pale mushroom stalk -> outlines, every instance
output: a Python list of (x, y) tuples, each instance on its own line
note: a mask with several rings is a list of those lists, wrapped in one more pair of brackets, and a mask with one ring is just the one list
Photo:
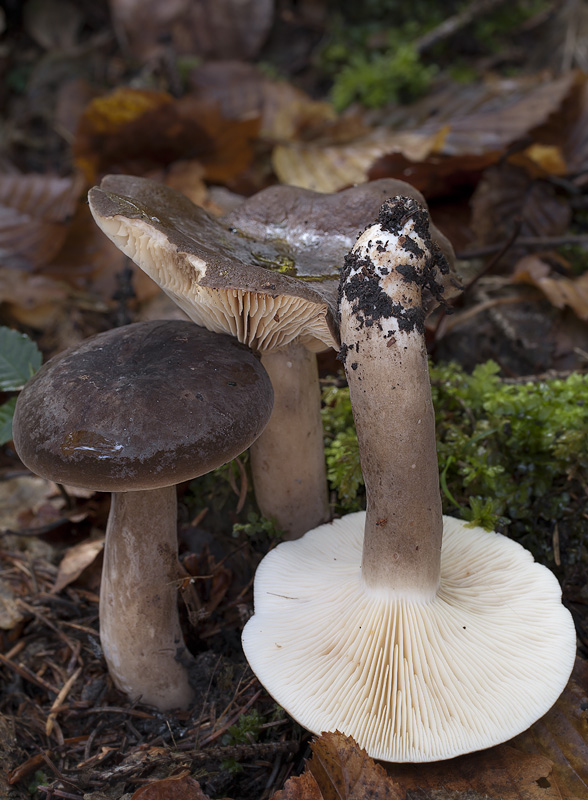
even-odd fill
[(369, 587), (388, 587), (395, 592), (428, 599), (437, 592), (440, 578), (440, 560), (443, 525), (436, 450), (435, 425), (424, 336), (424, 313), (422, 309), (422, 290), (431, 261), (430, 243), (423, 240), (415, 228), (415, 220), (420, 220), (421, 233), (427, 231), (424, 213), (414, 201), (407, 201), (409, 219), (396, 221), (391, 213), (387, 224), (393, 229), (385, 229), (381, 224), (368, 228), (355, 243), (341, 290), (341, 338), (351, 402), (354, 413), (367, 498), (366, 519), (362, 569), (364, 580)]
[(316, 355), (297, 341), (280, 350), (262, 354), (261, 361), (270, 377), (274, 390), (274, 409), (268, 425), (250, 449), (251, 468), (257, 503), (263, 515), (274, 519), (287, 530), (287, 538), (297, 538), (320, 522), (329, 519), (329, 510), (323, 440), (323, 430), (320, 410), (321, 398)]
[(175, 485), (157, 489), (112, 493), (111, 506), (105, 538), (103, 571), (100, 594), (100, 640), (109, 670), (116, 686), (131, 698), (164, 710), (189, 707), (194, 694), (189, 682), (189, 667), (195, 663), (185, 645), (178, 614), (177, 501)]

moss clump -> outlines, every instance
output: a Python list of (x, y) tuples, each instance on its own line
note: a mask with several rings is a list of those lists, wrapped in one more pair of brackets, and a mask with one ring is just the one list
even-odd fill
[(521, 33), (522, 24), (547, 6), (546, 0), (522, 0), (490, 9), (450, 36), (423, 50), (419, 43), (422, 36), (435, 29), (448, 18), (467, 9), (470, 4), (465, 0), (450, 0), (442, 4), (434, 0), (368, 0), (362, 3), (344, 2), (334, 3), (327, 34), (317, 56), (317, 68), (332, 81), (331, 98), (336, 109), (341, 111), (355, 101), (373, 109), (397, 103), (409, 103), (428, 90), (434, 75), (443, 70), (459, 75), (459, 80), (472, 80), (479, 72), (479, 68), (460, 57), (460, 52), (466, 59), (505, 50), (508, 42)]
[(331, 92), (331, 99), (336, 110), (341, 111), (356, 101), (369, 108), (378, 108), (394, 103), (407, 103), (424, 93), (429, 87), (431, 81), (437, 70), (435, 66), (424, 64), (413, 45), (408, 42), (387, 48), (382, 52), (371, 54), (355, 53), (336, 75)]
[[(431, 366), (431, 377), (436, 416), (438, 451), (444, 511), (489, 529), (499, 530), (519, 541), (545, 564), (554, 561), (554, 534), (560, 542), (562, 564), (572, 564), (588, 560), (588, 497), (586, 481), (588, 474), (588, 375), (571, 374), (568, 378), (510, 384), (500, 378), (496, 363), (479, 364), (470, 376), (455, 364)], [(324, 415), (328, 476), (339, 502), (337, 510), (344, 514), (363, 504), (362, 480), (348, 390), (329, 387), (324, 392)]]

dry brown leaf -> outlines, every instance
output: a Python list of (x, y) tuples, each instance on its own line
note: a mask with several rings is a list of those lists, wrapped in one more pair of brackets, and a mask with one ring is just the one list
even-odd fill
[(205, 169), (199, 160), (179, 160), (170, 165), (165, 177), (165, 184), (186, 196), (194, 203), (200, 206), (204, 206), (206, 202), (208, 194), (208, 190), (204, 181)]
[(563, 800), (585, 800), (588, 796), (588, 663), (578, 657), (567, 688), (549, 712), (529, 729), (512, 740), (513, 746), (527, 753), (537, 753), (545, 756), (554, 762), (553, 771)]
[[(576, 90), (583, 79), (578, 73), (568, 73), (554, 80), (540, 74), (517, 79), (489, 78), (485, 83), (464, 87), (451, 87), (440, 95), (435, 93), (421, 103), (388, 115), (385, 123), (352, 142), (336, 143), (281, 145), (275, 148), (273, 155), (274, 170), (282, 182), (322, 191), (335, 191), (354, 183), (386, 177), (408, 180), (428, 197), (449, 192), (452, 187), (467, 182), (473, 183), (482, 170), (496, 162), (506, 149), (546, 122)], [(557, 169), (561, 174), (563, 152), (560, 148)]]
[[(138, 302), (142, 302), (159, 293), (159, 288), (146, 274), (132, 263), (102, 232), (94, 222), (87, 203), (79, 207), (68, 229), (67, 236), (57, 256), (48, 264), (43, 267), (42, 274), (48, 278), (66, 282), (72, 287), (85, 287), (96, 298), (93, 304), (94, 310), (104, 310), (103, 301), (112, 307), (115, 293), (121, 286), (118, 277), (127, 266), (133, 271), (132, 284), (135, 297)], [(68, 302), (76, 304), (75, 298), (70, 297)], [(83, 302), (81, 296), (78, 302)]]
[(519, 153), (515, 153), (509, 157), (509, 163), (514, 165), (523, 167), (530, 176), (534, 178), (540, 178), (548, 176), (563, 176), (567, 174), (568, 168), (564, 158), (563, 149), (558, 146), (535, 143), (526, 148)]
[(168, 0), (164, 4), (158, 0), (110, 0), (110, 9), (115, 22), (123, 30), (131, 52), (142, 61), (161, 57), (169, 43), (175, 53), (196, 55), (206, 58), (253, 58), (265, 40), (273, 20), (274, 0)]
[(312, 773), (306, 771), (299, 776), (291, 778), (286, 781), (283, 789), (278, 791), (272, 796), (271, 800), (324, 800), (323, 796), (316, 781)]
[(539, 755), (527, 754), (508, 745), (500, 745), (491, 749), (470, 754), (446, 761), (418, 764), (386, 764), (386, 773), (402, 787), (402, 797), (415, 790), (420, 790), (419, 800), (435, 800), (437, 790), (462, 793), (469, 798), (471, 792), (478, 793), (489, 800), (561, 800), (561, 795), (552, 774), (553, 763), (549, 759)]
[(204, 100), (216, 103), (225, 119), (240, 119), (253, 116), (260, 117), (259, 137), (271, 141), (283, 141), (314, 137), (337, 119), (332, 106), (328, 103), (314, 100), (301, 90), (284, 81), (271, 80), (254, 65), (239, 61), (211, 61), (193, 70), (190, 76), (190, 85), (196, 95)]
[(107, 172), (120, 172), (143, 175), (167, 165), (179, 159), (198, 159), (204, 164), (206, 177), (211, 181), (222, 182), (229, 180), (247, 167), (252, 159), (251, 141), (258, 135), (259, 119), (225, 120), (216, 107), (189, 94), (177, 100), (165, 92), (120, 88), (108, 95), (93, 99), (81, 118), (73, 148), (76, 163), (91, 183), (96, 182), (98, 175)]
[(577, 174), (577, 181), (579, 185), (584, 185), (587, 179), (586, 174), (588, 170), (588, 138), (585, 133), (588, 128), (588, 84), (586, 84), (578, 94), (577, 101), (572, 109), (573, 119), (567, 124), (562, 125), (562, 132), (566, 138), (563, 144), (570, 173)]
[(19, 609), (16, 597), (10, 585), (6, 582), (0, 579), (0, 629), (9, 631), (24, 620), (24, 616)]
[(33, 268), (46, 263), (60, 250), (67, 233), (67, 225), (78, 204), (83, 187), (81, 176), (60, 177), (56, 175), (5, 173), (0, 175), (0, 249), (3, 267)]
[(339, 732), (329, 732), (317, 737), (311, 742), (312, 758), (307, 762), (305, 771), (302, 776), (288, 780), (282, 791), (275, 794), (272, 800), (368, 800), (404, 800), (404, 795), (388, 776), (382, 766), (377, 763), (349, 737)]
[(543, 124), (561, 109), (564, 102), (584, 78), (577, 72), (568, 72), (554, 80), (544, 74), (516, 79), (490, 77), (485, 84), (489, 94), (468, 114), (459, 114), (448, 121), (449, 129), (440, 152), (444, 155), (473, 155), (494, 152), (498, 154)]
[[(375, 177), (371, 172), (373, 165), (391, 154), (398, 154), (406, 164), (423, 160), (438, 147), (445, 134), (442, 129), (426, 136), (413, 132), (392, 132), (377, 130), (353, 142), (331, 145), (323, 143), (296, 143), (278, 145), (273, 149), (272, 160), (275, 173), (282, 183), (288, 184), (321, 192), (335, 192), (351, 185), (364, 182)], [(404, 166), (399, 172), (380, 171), (377, 177), (397, 177), (413, 183)]]
[(198, 782), (190, 776), (186, 774), (181, 775), (153, 782), (136, 790), (131, 797), (131, 800), (209, 800), (208, 796), (202, 790)]
[(569, 226), (571, 215), (569, 204), (559, 196), (551, 185), (543, 181), (535, 181), (526, 170), (508, 163), (502, 163), (486, 170), (471, 199), (472, 215), (471, 227), (475, 233), (479, 244), (494, 244), (508, 239), (515, 229), (516, 221), (521, 220), (520, 236), (555, 236), (564, 232)]
[(52, 588), (52, 593), (57, 593), (80, 577), (84, 570), (91, 565), (102, 551), (104, 547), (104, 537), (101, 538), (82, 542), (69, 548), (66, 552), (58, 567), (58, 571), (54, 585)]
[(44, 479), (32, 475), (21, 475), (0, 481), (0, 530), (17, 530), (21, 527), (20, 520), (23, 512), (37, 509), (47, 502), (48, 498), (55, 493), (55, 485)]
[(581, 320), (588, 320), (588, 272), (572, 279), (561, 275), (554, 277), (550, 266), (537, 255), (528, 255), (519, 260), (515, 268), (513, 278), (515, 282), (525, 283), (535, 286), (541, 290), (555, 308), (562, 309), (566, 306), (570, 307)]
[(190, 7), (189, 23), (196, 53), (206, 59), (225, 58), (236, 58), (249, 59), (255, 56), (263, 44), (269, 32), (274, 17), (274, 0), (195, 0)]

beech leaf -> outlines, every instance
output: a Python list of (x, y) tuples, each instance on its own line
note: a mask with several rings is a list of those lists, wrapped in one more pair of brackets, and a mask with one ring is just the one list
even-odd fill
[(404, 800), (404, 795), (386, 774), (385, 770), (377, 763), (349, 737), (339, 732), (329, 732), (315, 738), (311, 743), (312, 757), (307, 763), (305, 772), (299, 777), (289, 779), (282, 790), (275, 794), (271, 800), (368, 800)]
[(68, 549), (59, 565), (58, 572), (52, 592), (56, 593), (60, 591), (79, 577), (85, 569), (93, 563), (98, 555), (102, 552), (104, 545), (104, 539), (101, 538), (82, 542), (69, 548)]
[(554, 307), (561, 309), (568, 305), (581, 320), (588, 320), (588, 272), (577, 277), (571, 278), (559, 275), (555, 278), (548, 264), (538, 257), (530, 255), (522, 258), (517, 264), (513, 278), (515, 282), (527, 283), (535, 286), (541, 290)]

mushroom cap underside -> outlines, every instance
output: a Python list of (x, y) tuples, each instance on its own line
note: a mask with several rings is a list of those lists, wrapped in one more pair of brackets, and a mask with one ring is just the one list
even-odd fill
[[(89, 192), (90, 209), (99, 227), (125, 254), (139, 265), (196, 323), (214, 331), (229, 333), (253, 348), (268, 352), (282, 348), (297, 338), (313, 352), (339, 346), (336, 307), (339, 270), (360, 229), (371, 221), (384, 199), (401, 191), (425, 202), (417, 190), (401, 181), (382, 179), (334, 194), (323, 194), (289, 186), (271, 186), (246, 200), (224, 219), (215, 219), (180, 193), (151, 179), (111, 174)], [(454, 262), (451, 245), (436, 228), (432, 235), (450, 262)], [(448, 294), (456, 281), (447, 280)]]
[(337, 730), (351, 736), (373, 757), (396, 762), (436, 761), (498, 744), (525, 730), (551, 707), (567, 683), (575, 657), (575, 633), (571, 616), (561, 603), (561, 589), (552, 573), (516, 542), (445, 516), (440, 589), (431, 601), (394, 598), (388, 590), (367, 590), (360, 577), (365, 512), (358, 512), (309, 532), (301, 539), (281, 544), (264, 558), (256, 575), (254, 591), (255, 612), (243, 631), (243, 646), (250, 665), (270, 694), (304, 727), (316, 733)]
[[(338, 280), (337, 265), (320, 258), (301, 269), (302, 254), (268, 240), (252, 239), (209, 215), (180, 193), (158, 182), (143, 178), (113, 175), (105, 177), (100, 186), (90, 190), (88, 197), (94, 219), (106, 235), (159, 285), (182, 309), (196, 323), (216, 332), (229, 333), (254, 349), (269, 351), (282, 348), (298, 337), (310, 350), (319, 351), (338, 346), (335, 317), (335, 309)], [(341, 264), (345, 252), (342, 247)]]
[(96, 335), (52, 358), (29, 382), (18, 397), (14, 420), (14, 442), (20, 458), (33, 472), (54, 481), (101, 491), (123, 491), (159, 488), (197, 477), (219, 466), (241, 453), (258, 437), (269, 420), (273, 405), (273, 392), (270, 380), (258, 357), (232, 337), (215, 334), (188, 321), (151, 321), (132, 324)]

